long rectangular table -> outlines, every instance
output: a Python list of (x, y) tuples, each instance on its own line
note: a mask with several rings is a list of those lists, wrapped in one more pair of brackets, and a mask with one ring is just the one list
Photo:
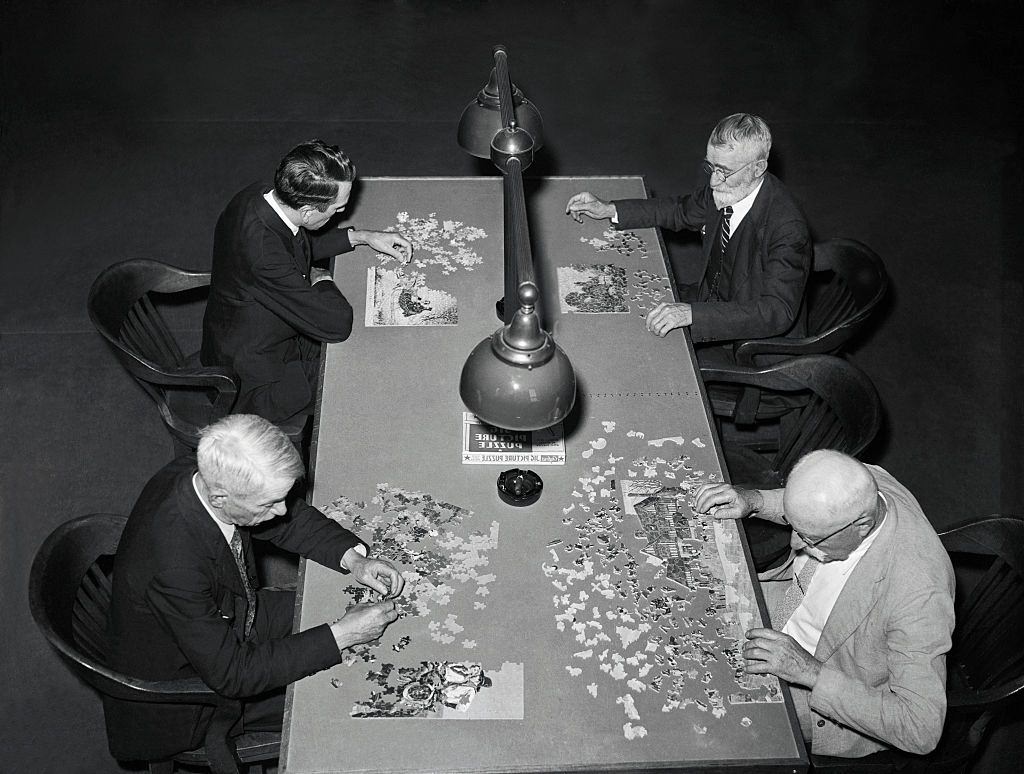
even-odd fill
[[(613, 232), (607, 222), (574, 222), (563, 214), (568, 197), (583, 189), (608, 199), (646, 196), (640, 177), (545, 178), (526, 181), (530, 228), (546, 326), (576, 367), (578, 405), (564, 426), (564, 463), (552, 449), (530, 456), (530, 439), (491, 431), (466, 419), (458, 391), (461, 368), (470, 350), (499, 326), (493, 305), (502, 292), (502, 185), (498, 177), (363, 179), (352, 210), (360, 227), (401, 230), (418, 246), (408, 267), (358, 252), (337, 258), (334, 278), (353, 305), (357, 325), (349, 342), (325, 347), (312, 469), (313, 503), (399, 562), (408, 577), (401, 616), (377, 643), (348, 652), (345, 663), (293, 684), (288, 693), (281, 769), (289, 774), (321, 772), (628, 771), (647, 769), (804, 771), (807, 760), (787, 688), (774, 679), (744, 674), (738, 650), (745, 630), (764, 620), (761, 598), (738, 525), (694, 517), (688, 495), (698, 482), (723, 478), (723, 466), (688, 336), (677, 330), (662, 340), (645, 332), (645, 311), (674, 295), (657, 231)], [(295, 628), (301, 630), (334, 619), (362, 592), (344, 575), (305, 560), (301, 566)], [(518, 508), (502, 503), (494, 486), (499, 472), (514, 467), (534, 469), (544, 482), (538, 503)]]

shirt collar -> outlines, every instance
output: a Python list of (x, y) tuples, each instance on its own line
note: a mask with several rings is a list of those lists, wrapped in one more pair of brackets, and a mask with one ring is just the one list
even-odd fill
[(764, 177), (762, 176), (757, 185), (747, 196), (732, 205), (733, 213), (731, 220), (731, 229), (733, 232), (740, 222), (750, 210), (764, 182)]
[(291, 231), (293, 236), (297, 236), (299, 231), (299, 227), (293, 224), (286, 215), (274, 196), (274, 190), (272, 189), (264, 194), (263, 197)]
[(197, 483), (198, 471), (192, 476), (192, 486), (200, 502), (218, 527), (229, 545), (233, 537), (236, 530), (235, 525), (225, 523), (216, 517), (212, 508), (206, 501), (200, 492)]

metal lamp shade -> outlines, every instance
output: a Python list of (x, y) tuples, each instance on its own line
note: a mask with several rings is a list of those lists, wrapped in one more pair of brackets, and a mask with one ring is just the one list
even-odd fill
[[(458, 128), (458, 143), (467, 153), (480, 158), (490, 158), (492, 141), (497, 133), (505, 129), (501, 116), (496, 75), (493, 69), (488, 83), (466, 107), (461, 116)], [(534, 151), (540, 149), (543, 144), (543, 122), (539, 111), (534, 104), (524, 97), (521, 91), (513, 85), (513, 102), (516, 125), (529, 133), (533, 140)]]
[(494, 345), (502, 346), (500, 340), (506, 328), (501, 328), (474, 348), (463, 367), (460, 383), (460, 395), (465, 405), (482, 420), (488, 424), (510, 430), (529, 431), (547, 428), (563, 420), (574, 405), (576, 393), (576, 383), (574, 371), (568, 358), (560, 347), (549, 339), (553, 352), (546, 361), (534, 366), (511, 364), (496, 354)]

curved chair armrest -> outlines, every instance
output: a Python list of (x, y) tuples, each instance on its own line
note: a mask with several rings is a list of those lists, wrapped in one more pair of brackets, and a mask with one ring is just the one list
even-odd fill
[(218, 705), (233, 701), (219, 695), (210, 688), (199, 678), (162, 681), (147, 681), (121, 675), (121, 682), (127, 692), (118, 698), (132, 701)]
[(1024, 694), (1024, 678), (1017, 679), (988, 689), (974, 690), (956, 689), (949, 691), (947, 698), (947, 704), (950, 709), (959, 708), (980, 707), (989, 708), (1007, 702), (1020, 700)]
[(704, 383), (712, 383), (717, 382), (748, 385), (782, 391), (796, 391), (805, 390), (806, 386), (801, 383), (778, 371), (776, 366), (771, 366), (760, 368), (741, 365), (718, 365), (714, 366), (702, 366), (699, 370)]
[(237, 376), (232, 370), (217, 366), (195, 366), (169, 369), (143, 359), (121, 347), (117, 347), (127, 368), (138, 379), (163, 386), (185, 388), (191, 387), (216, 390), (218, 394), (217, 403), (221, 402), (224, 396), (230, 396), (232, 404), (240, 388), (240, 382)]
[(151, 681), (134, 678), (120, 673), (78, 653), (66, 643), (61, 636), (50, 630), (44, 629), (44, 634), (52, 645), (66, 658), (74, 663), (80, 675), (101, 693), (121, 700), (217, 705), (230, 701), (216, 693), (199, 678), (162, 681)]
[(814, 336), (799, 338), (777, 337), (742, 341), (734, 345), (734, 352), (737, 363), (744, 366), (758, 367), (755, 358), (760, 355), (783, 356), (794, 356), (814, 354), (830, 354), (843, 344), (850, 327), (848, 322)]

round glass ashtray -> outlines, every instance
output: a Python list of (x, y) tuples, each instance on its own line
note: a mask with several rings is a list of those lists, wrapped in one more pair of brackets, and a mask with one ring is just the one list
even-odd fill
[(497, 481), (497, 488), (500, 499), (507, 504), (515, 506), (526, 506), (531, 505), (537, 501), (541, 495), (543, 487), (543, 482), (539, 475), (530, 470), (510, 469), (499, 474)]

